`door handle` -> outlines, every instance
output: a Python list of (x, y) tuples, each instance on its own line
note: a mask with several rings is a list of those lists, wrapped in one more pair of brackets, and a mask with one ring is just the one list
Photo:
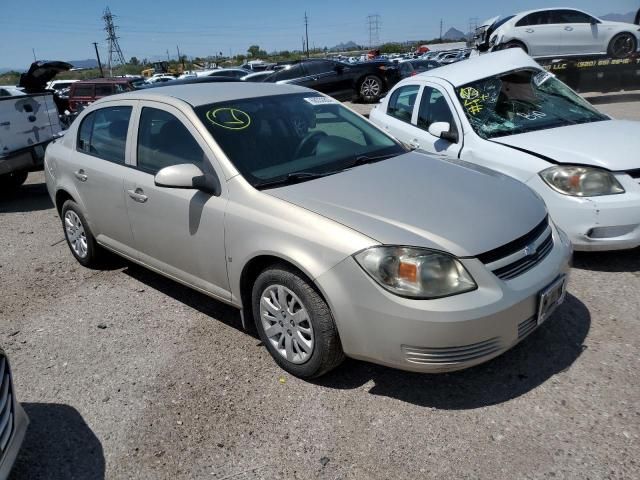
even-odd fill
[(420, 146), (419, 142), (415, 139), (411, 141), (408, 144), (410, 148), (415, 150), (420, 148)]
[(78, 171), (74, 172), (75, 177), (82, 182), (85, 182), (88, 178), (83, 169), (79, 169)]
[(534, 33), (534, 29), (529, 28), (524, 31), (527, 33)]
[(145, 203), (148, 199), (148, 197), (146, 196), (141, 188), (137, 188), (134, 190), (129, 190), (127, 191), (129, 196), (135, 201), (139, 203)]
[(563, 30), (568, 31), (573, 31), (573, 27), (567, 26), (563, 28), (565, 29)]

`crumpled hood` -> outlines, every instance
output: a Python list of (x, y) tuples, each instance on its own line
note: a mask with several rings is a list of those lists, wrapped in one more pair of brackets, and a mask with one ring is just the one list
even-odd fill
[(444, 250), (458, 256), (474, 256), (505, 244), (527, 233), (540, 223), (546, 214), (544, 203), (523, 184), (496, 172), (461, 161), (449, 161), (415, 152), (411, 152), (388, 160), (361, 166), (336, 174), (284, 187), (263, 190), (263, 192), (324, 216), (354, 229), (383, 244), (411, 245)]
[(640, 168), (640, 122), (620, 120), (606, 120), (597, 122), (575, 125), (531, 132), (516, 135), (494, 138), (493, 141), (529, 151), (534, 154), (542, 155), (557, 163), (586, 165), (604, 168), (613, 171), (624, 171)]

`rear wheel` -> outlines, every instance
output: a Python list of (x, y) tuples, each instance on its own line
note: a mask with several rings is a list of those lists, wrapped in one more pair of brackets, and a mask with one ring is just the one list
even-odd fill
[(262, 342), (278, 365), (289, 373), (301, 378), (311, 378), (320, 376), (339, 365), (344, 358), (337, 330), (330, 311), (325, 301), (300, 273), (285, 265), (279, 265), (264, 270), (255, 281), (252, 293), (252, 302), (255, 323)]
[(503, 49), (515, 48), (519, 48), (523, 50), (526, 53), (528, 53), (528, 50), (525, 44), (521, 42), (516, 40), (514, 40), (507, 42), (503, 47)]
[(0, 193), (10, 192), (20, 187), (26, 180), (28, 176), (28, 172), (24, 171), (18, 171), (2, 175), (0, 175)]
[(382, 94), (383, 90), (383, 84), (382, 80), (378, 77), (374, 75), (369, 75), (362, 80), (359, 87), (359, 96), (364, 102), (371, 103), (375, 102), (379, 100)]
[(66, 240), (71, 252), (78, 262), (84, 266), (90, 268), (95, 268), (99, 267), (103, 252), (102, 248), (98, 245), (78, 205), (72, 200), (67, 200), (63, 205), (61, 213), (62, 222)]
[(620, 59), (628, 57), (636, 51), (637, 47), (637, 39), (633, 34), (626, 32), (617, 35), (611, 40), (608, 49), (609, 56)]

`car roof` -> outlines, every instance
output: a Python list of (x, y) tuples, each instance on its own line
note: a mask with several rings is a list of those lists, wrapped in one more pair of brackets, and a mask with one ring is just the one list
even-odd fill
[(425, 72), (413, 77), (413, 80), (418, 79), (438, 78), (446, 80), (456, 87), (466, 84), (473, 81), (496, 75), (509, 71), (522, 68), (534, 68), (541, 69), (542, 67), (532, 58), (519, 48), (512, 48), (496, 52), (489, 53), (474, 57), (451, 64), (438, 67), (438, 68)]
[(565, 10), (577, 11), (582, 13), (586, 13), (591, 16), (595, 16), (581, 9), (573, 7), (567, 7), (560, 6), (556, 7), (549, 7), (530, 10), (516, 13), (512, 16), (520, 18), (532, 13), (548, 11)]
[(116, 100), (134, 99), (139, 100), (158, 100), (169, 97), (181, 100), (195, 107), (202, 105), (227, 101), (276, 95), (282, 95), (295, 93), (314, 92), (313, 90), (292, 85), (286, 85), (238, 82), (222, 82), (218, 83), (203, 83), (168, 86), (161, 88), (138, 90), (110, 96), (105, 99)]

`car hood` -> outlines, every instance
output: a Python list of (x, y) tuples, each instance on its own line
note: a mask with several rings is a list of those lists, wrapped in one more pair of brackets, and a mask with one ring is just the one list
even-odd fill
[(392, 159), (353, 168), (340, 173), (284, 187), (263, 190), (263, 192), (324, 216), (360, 232), (383, 244), (412, 245), (447, 251), (458, 256), (474, 256), (501, 246), (527, 233), (540, 223), (546, 214), (544, 203), (523, 184), (496, 172), (461, 161), (449, 161), (415, 152), (411, 152)]
[(613, 171), (622, 171), (640, 168), (640, 157), (638, 153), (640, 149), (640, 122), (617, 120), (607, 120), (597, 122), (575, 125), (531, 132), (509, 136), (494, 138), (492, 141), (526, 151), (533, 155), (546, 157), (553, 163), (586, 165), (604, 168)]

